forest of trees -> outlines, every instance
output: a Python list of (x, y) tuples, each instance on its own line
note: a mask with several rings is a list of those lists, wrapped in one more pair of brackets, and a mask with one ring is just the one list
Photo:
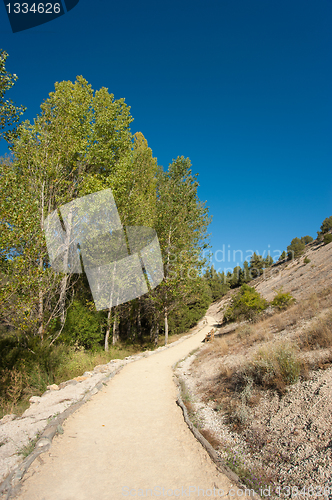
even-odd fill
[[(173, 160), (166, 172), (158, 164), (142, 133), (131, 134), (130, 125), (133, 120), (129, 108), (124, 99), (115, 100), (105, 87), (95, 92), (83, 77), (77, 77), (77, 81), (55, 83), (55, 89), (41, 105), (41, 111), (32, 123), (25, 121), (8, 132), (8, 125), (14, 125), (24, 109), (15, 107), (12, 103), (0, 107), (3, 118), (1, 125), (10, 144), (12, 155), (0, 161), (0, 221), (1, 225), (0, 246), (0, 304), (1, 332), (13, 335), (27, 346), (39, 342), (48, 345), (64, 342), (91, 348), (103, 345), (107, 350), (110, 337), (114, 345), (119, 339), (137, 341), (147, 337), (157, 344), (159, 334), (163, 333), (167, 342), (168, 333), (179, 333), (194, 325), (203, 314), (211, 301), (211, 292), (201, 273), (204, 263), (201, 251), (209, 246), (207, 231), (210, 220), (206, 206), (197, 197), (197, 175), (193, 174), (189, 158), (179, 157)], [(56, 273), (50, 266), (43, 228), (46, 215), (73, 199), (108, 188), (112, 189), (122, 225), (153, 227), (157, 232), (163, 258), (164, 278), (160, 285), (139, 298), (105, 311), (96, 312), (86, 275)], [(2, 88), (2, 104), (5, 92), (12, 84), (8, 75), (8, 86)], [(2, 56), (2, 73), (6, 74), (4, 66), (6, 54)]]

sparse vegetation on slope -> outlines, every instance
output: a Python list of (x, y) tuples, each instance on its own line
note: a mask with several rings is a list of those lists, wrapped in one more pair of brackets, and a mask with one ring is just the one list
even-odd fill
[[(290, 482), (325, 486), (329, 484), (331, 456), (329, 445), (331, 441), (332, 415), (328, 382), (332, 368), (332, 288), (321, 289), (302, 300), (286, 302), (287, 309), (283, 309), (282, 290), (277, 291), (275, 307), (280, 302), (281, 308), (275, 308), (272, 315), (259, 318), (253, 323), (223, 324), (215, 334), (215, 341), (205, 346), (186, 369), (192, 375), (185, 377), (197, 402), (192, 405), (192, 412), (196, 409), (199, 415), (204, 415), (200, 430), (220, 454), (221, 458), (237, 473), (245, 485), (258, 485), (257, 477), (263, 472), (263, 483), (278, 486)], [(320, 465), (318, 469), (314, 458), (308, 461), (302, 451), (308, 448)]]

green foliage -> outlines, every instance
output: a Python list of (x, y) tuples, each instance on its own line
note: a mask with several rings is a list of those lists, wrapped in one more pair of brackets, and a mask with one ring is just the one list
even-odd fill
[(55, 383), (57, 384), (81, 375), (86, 371), (91, 371), (95, 366), (107, 363), (112, 359), (121, 359), (142, 350), (142, 346), (137, 344), (126, 346), (122, 343), (116, 346), (111, 346), (108, 354), (101, 350), (87, 351), (76, 346), (55, 345), (51, 347), (41, 344), (37, 336), (34, 340), (12, 334), (8, 334), (0, 339), (0, 419), (4, 415), (11, 412), (21, 414), (29, 405), (29, 398), (33, 395), (42, 395), (46, 390), (48, 385)]
[[(55, 84), (55, 89), (41, 105), (41, 111), (33, 122), (26, 121), (20, 125), (18, 135), (13, 144), (13, 160), (0, 161), (0, 211), (1, 215), (0, 248), (0, 328), (10, 328), (30, 339), (37, 337), (44, 344), (72, 344), (89, 349), (98, 348), (102, 340), (102, 331), (107, 326), (107, 334), (112, 335), (109, 327), (115, 325), (113, 339), (122, 338), (130, 342), (137, 338), (143, 342), (143, 337), (165, 319), (165, 332), (168, 318), (175, 331), (192, 325), (201, 315), (211, 300), (211, 290), (202, 283), (201, 275), (205, 263), (201, 251), (207, 247), (207, 229), (210, 219), (207, 207), (197, 198), (198, 175), (192, 173), (190, 159), (178, 156), (165, 171), (159, 167), (142, 133), (131, 134), (130, 125), (133, 120), (124, 99), (117, 100), (104, 88), (95, 92), (82, 76), (78, 76), (75, 82), (66, 81)], [(50, 267), (43, 229), (44, 221), (49, 212), (74, 199), (107, 188), (112, 189), (122, 223), (131, 226), (141, 225), (152, 227), (157, 231), (163, 258), (165, 277), (162, 283), (139, 300), (118, 307), (111, 312), (96, 314), (85, 305), (93, 299), (85, 274), (80, 277), (56, 272)], [(213, 282), (213, 296), (218, 297), (229, 288), (219, 278)], [(75, 301), (67, 312), (74, 295)], [(188, 313), (183, 312), (187, 303)]]
[[(41, 112), (32, 124), (28, 121), (20, 125), (18, 136), (13, 145), (14, 159), (12, 163), (3, 161), (0, 165), (0, 202), (1, 224), (0, 239), (1, 257), (12, 255), (1, 269), (5, 276), (5, 285), (0, 288), (0, 315), (5, 318), (6, 324), (28, 335), (38, 335), (43, 339), (47, 338), (50, 343), (55, 341), (63, 325), (66, 310), (71, 300), (75, 276), (56, 273), (49, 266), (49, 258), (42, 228), (46, 215), (57, 207), (75, 198), (99, 189), (112, 188), (118, 207), (122, 208), (123, 220), (136, 224), (136, 220), (130, 219), (131, 205), (128, 200), (132, 189), (131, 201), (136, 194), (133, 188), (135, 181), (133, 164), (140, 172), (141, 184), (146, 184), (147, 203), (141, 211), (151, 210), (151, 187), (155, 170), (146, 167), (150, 174), (144, 176), (138, 165), (148, 160), (149, 154), (140, 136), (136, 148), (129, 128), (132, 121), (129, 110), (123, 99), (117, 100), (104, 88), (94, 93), (90, 85), (81, 76), (74, 82), (55, 83), (55, 89), (41, 105)], [(54, 323), (59, 325), (58, 331), (53, 329)], [(141, 217), (138, 223), (144, 225)]]
[(269, 254), (265, 259), (263, 256), (259, 255), (254, 252), (250, 260), (250, 267), (245, 260), (244, 264), (244, 268), (242, 271), (242, 275), (239, 281), (239, 284), (244, 283), (259, 276), (263, 273), (263, 270), (269, 267), (274, 263), (273, 258)]
[[(41, 106), (41, 111), (32, 122), (26, 121), (21, 124), (12, 145), (13, 159), (0, 160), (0, 406), (5, 400), (14, 405), (27, 400), (29, 393), (43, 393), (48, 384), (94, 366), (105, 333), (113, 335), (110, 327), (114, 326), (113, 341), (124, 341), (132, 346), (146, 344), (146, 336), (164, 324), (165, 338), (168, 318), (171, 333), (183, 332), (194, 325), (206, 311), (213, 297), (218, 298), (229, 289), (223, 275), (212, 273), (210, 285), (202, 277), (202, 270), (206, 264), (201, 251), (207, 247), (207, 228), (211, 219), (206, 206), (197, 198), (198, 175), (192, 173), (190, 158), (176, 157), (165, 172), (159, 167), (142, 133), (131, 134), (130, 125), (133, 120), (124, 99), (115, 100), (105, 87), (95, 92), (81, 75), (73, 82), (59, 82)], [(60, 206), (76, 198), (108, 188), (112, 189), (122, 223), (129, 226), (150, 226), (157, 231), (163, 258), (165, 277), (162, 284), (140, 298), (106, 312), (95, 312), (91, 292), (85, 273), (79, 277), (55, 272), (50, 266), (43, 228), (45, 217)], [(0, 110), (0, 128), (16, 122), (20, 109), (6, 106), (7, 100)], [(8, 74), (0, 81), (0, 99), (17, 78)], [(5, 75), (4, 63), (7, 56), (0, 52), (1, 74)], [(86, 353), (85, 348), (96, 352)]]
[[(7, 72), (5, 66), (8, 55), (8, 53), (2, 49), (0, 49), (0, 140), (3, 136), (9, 143), (16, 136), (16, 129), (15, 127), (10, 130), (8, 128), (18, 123), (26, 108), (23, 106), (16, 107), (12, 101), (13, 100), (5, 100), (4, 96), (7, 91), (13, 87), (18, 78), (16, 74), (11, 74)], [(7, 131), (3, 131), (7, 129)]]
[(245, 260), (243, 266), (242, 275), (240, 275), (240, 280), (239, 285), (241, 285), (251, 281), (252, 277), (251, 279), (249, 264), (247, 260)]
[(303, 264), (307, 264), (311, 262), (311, 260), (307, 257), (305, 257), (303, 262), (305, 263)]
[(227, 322), (239, 320), (251, 320), (257, 315), (268, 307), (268, 302), (253, 288), (246, 284), (242, 285), (240, 290), (232, 299), (230, 304), (224, 313), (224, 318)]
[(241, 267), (240, 266), (236, 266), (233, 270), (233, 274), (232, 272), (229, 279), (229, 284), (231, 288), (235, 288), (239, 286), (242, 281), (243, 277), (243, 272)]
[(15, 413), (25, 410), (29, 405), (28, 400), (31, 395), (41, 395), (46, 389), (48, 385), (53, 383), (57, 367), (66, 356), (67, 348), (63, 346), (50, 347), (41, 343), (40, 338), (36, 337), (28, 338), (19, 334), (9, 333), (0, 338), (0, 413), (5, 414), (15, 410)]
[(167, 343), (168, 332), (167, 321), (171, 311), (191, 302), (192, 298), (200, 292), (201, 284), (200, 274), (206, 262), (202, 257), (202, 250), (208, 247), (207, 240), (207, 229), (211, 219), (208, 213), (208, 208), (199, 200), (197, 192), (198, 185), (197, 174), (192, 174), (190, 158), (176, 157), (165, 172), (159, 167), (157, 174), (157, 195), (155, 228), (157, 232), (164, 261), (164, 278), (162, 282), (154, 291), (149, 294), (149, 306), (151, 310), (152, 322), (158, 324), (163, 316), (165, 327), (165, 343)]
[(278, 261), (282, 261), (286, 259), (287, 258), (287, 254), (286, 251), (283, 251), (280, 256), (278, 260)]
[(205, 271), (204, 275), (204, 279), (206, 280), (211, 292), (212, 298), (212, 302), (217, 300), (226, 294), (230, 287), (227, 281), (224, 273), (217, 272), (213, 265)]
[(314, 240), (313, 239), (311, 236), (303, 236), (305, 237), (301, 237), (301, 241), (305, 243), (305, 245), (306, 245)]
[(184, 333), (195, 325), (205, 314), (212, 300), (211, 291), (207, 283), (202, 280), (202, 284), (199, 293), (193, 297), (189, 302), (171, 311), (169, 317), (169, 326), (171, 334), (177, 334)]
[(323, 240), (325, 245), (326, 245), (332, 242), (332, 235), (331, 233), (327, 233), (326, 235), (325, 233)]
[(322, 236), (327, 233), (331, 230), (332, 230), (332, 216), (325, 218), (320, 228), (320, 232), (317, 232), (318, 237), (320, 238), (324, 237)]
[(272, 306), (276, 307), (280, 310), (281, 310), (285, 309), (291, 305), (295, 302), (295, 300), (291, 295), (290, 293), (283, 293), (281, 288), (277, 293), (271, 303)]
[(263, 257), (259, 255), (258, 255), (254, 252), (250, 260), (250, 274), (252, 278), (255, 278), (259, 276), (262, 272), (264, 267), (265, 267), (265, 263)]
[(84, 347), (86, 349), (95, 349), (99, 347), (103, 341), (103, 335), (101, 331), (101, 326), (102, 322), (101, 319), (102, 313), (98, 313), (90, 310), (80, 302), (74, 301), (71, 307), (69, 308), (64, 329), (59, 338), (68, 345), (75, 345)]
[(287, 254), (289, 259), (293, 259), (298, 257), (302, 255), (305, 249), (305, 242), (300, 239), (296, 237), (292, 240), (290, 245), (287, 248)]
[(25, 458), (29, 456), (34, 450), (37, 442), (39, 438), (39, 435), (38, 435), (33, 439), (29, 439), (29, 441), (27, 445), (23, 446), (19, 453), (20, 454)]
[(264, 268), (266, 268), (270, 267), (273, 263), (274, 262), (272, 257), (270, 256), (272, 255), (268, 255), (264, 260)]

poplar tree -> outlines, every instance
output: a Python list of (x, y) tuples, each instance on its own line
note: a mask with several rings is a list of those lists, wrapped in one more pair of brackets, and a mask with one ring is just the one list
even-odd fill
[(5, 94), (9, 89), (13, 87), (18, 78), (16, 74), (9, 73), (6, 69), (6, 61), (8, 57), (8, 53), (4, 50), (0, 48), (0, 140), (3, 136), (8, 142), (12, 141), (16, 134), (16, 125), (27, 108), (23, 106), (16, 106), (12, 100), (5, 100)]
[(159, 168), (157, 179), (157, 206), (156, 228), (162, 251), (164, 262), (164, 279), (153, 296), (156, 302), (159, 315), (157, 323), (162, 313), (163, 319), (166, 345), (168, 341), (168, 315), (176, 306), (189, 300), (191, 296), (199, 293), (200, 276), (205, 262), (201, 258), (202, 250), (207, 247), (207, 228), (210, 221), (207, 207), (199, 199), (197, 193), (198, 183), (196, 174), (192, 174), (190, 160), (181, 156), (173, 161), (166, 172)]
[[(15, 291), (7, 284), (7, 291), (2, 291), (2, 306), (4, 310), (10, 297), (16, 296), (17, 317), (10, 320), (18, 330), (25, 332), (37, 332), (42, 340), (46, 330), (59, 318), (62, 330), (65, 320), (65, 312), (70, 302), (68, 292), (72, 286), (73, 276), (65, 273), (58, 275), (50, 268), (43, 229), (46, 216), (54, 210), (85, 193), (89, 180), (95, 181), (112, 176), (118, 196), (128, 180), (127, 173), (130, 168), (127, 158), (132, 148), (132, 137), (129, 126), (132, 120), (128, 108), (123, 99), (117, 100), (104, 88), (94, 94), (91, 87), (83, 77), (77, 77), (76, 82), (61, 82), (55, 84), (55, 90), (41, 106), (41, 111), (32, 125), (28, 120), (18, 127), (18, 136), (13, 145), (14, 160), (12, 165), (2, 163), (1, 178), (1, 192), (10, 193), (1, 197), (1, 220), (6, 229), (1, 235), (2, 255), (7, 255), (11, 286), (15, 283)], [(59, 335), (58, 331), (51, 342)], [(8, 259), (9, 252), (12, 257)]]

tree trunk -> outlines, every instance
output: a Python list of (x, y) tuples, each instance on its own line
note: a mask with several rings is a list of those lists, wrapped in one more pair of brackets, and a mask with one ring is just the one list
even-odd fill
[[(167, 345), (168, 341), (168, 318), (167, 299), (168, 301), (167, 286), (166, 289), (165, 297), (164, 316), (165, 336), (165, 345)], [(167, 260), (167, 271), (169, 270), (170, 254), (171, 231), (171, 229), (170, 228), (169, 232), (168, 237)], [(166, 280), (167, 282), (167, 276), (165, 276)]]
[(168, 341), (168, 313), (167, 308), (165, 305), (164, 312), (164, 316), (165, 332), (165, 345), (167, 345)]
[[(44, 306), (43, 294), (42, 285), (40, 285), (39, 294), (38, 316), (38, 324), (39, 322), (38, 334), (43, 342), (43, 335), (44, 331), (43, 324), (43, 315), (44, 311), (43, 304)], [(43, 267), (43, 258), (41, 257), (40, 256), (39, 265), (41, 271), (42, 273)]]
[(113, 329), (113, 333), (112, 344), (114, 345), (118, 342), (119, 338), (118, 322), (117, 311), (114, 316)]
[[(43, 317), (44, 311), (43, 304), (44, 306), (43, 292), (42, 283), (40, 283), (39, 293), (38, 314), (38, 324), (39, 322), (38, 334), (43, 342), (43, 335), (44, 331), (43, 324)], [(42, 184), (41, 203), (41, 218), (40, 220), (41, 232), (43, 232), (44, 226), (44, 183)], [(39, 260), (39, 266), (41, 275), (43, 272), (43, 265), (42, 248), (40, 248), (40, 252), (41, 252)], [(40, 276), (40, 281), (42, 281), (42, 276)]]
[(141, 320), (141, 303), (139, 298), (138, 300), (138, 305), (137, 322), (137, 335), (140, 340), (142, 335)]
[(153, 318), (150, 330), (150, 341), (153, 342), (154, 334), (155, 326), (155, 322)]
[(155, 346), (159, 345), (158, 344), (159, 336), (159, 325), (157, 321), (155, 332), (155, 336), (154, 341)]
[(109, 338), (111, 326), (111, 308), (109, 308), (107, 318), (107, 325), (105, 337), (105, 351), (109, 351)]
[(61, 281), (60, 294), (59, 304), (60, 308), (60, 316), (61, 326), (64, 327), (65, 317), (65, 304), (67, 287), (68, 277), (68, 263), (69, 249), (71, 237), (72, 215), (72, 211), (70, 211), (68, 215), (68, 225), (66, 235), (65, 246), (66, 250), (64, 256), (63, 269), (64, 275)]
[(131, 334), (131, 320), (130, 317), (127, 323), (127, 339), (129, 339)]

